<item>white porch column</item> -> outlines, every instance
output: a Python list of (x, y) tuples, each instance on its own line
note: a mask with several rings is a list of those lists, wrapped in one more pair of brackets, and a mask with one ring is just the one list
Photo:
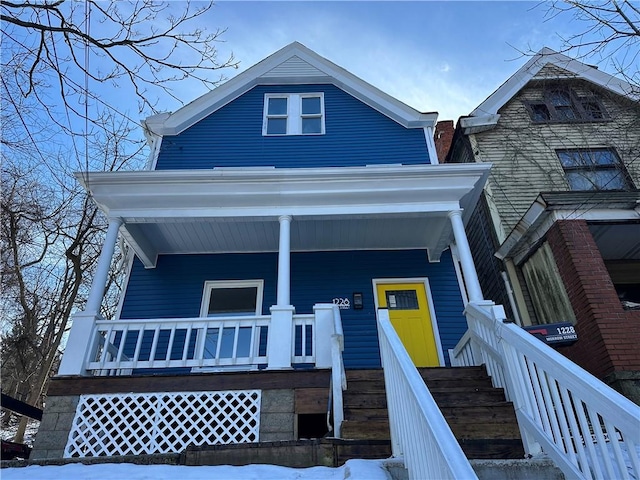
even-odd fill
[(110, 267), (117, 239), (119, 228), (122, 224), (121, 218), (110, 218), (109, 224), (102, 250), (98, 262), (97, 268), (95, 273), (85, 309), (86, 313), (98, 315), (104, 295), (104, 291), (107, 281)]
[(290, 226), (292, 218), (289, 214), (278, 217), (280, 227), (277, 280), (277, 304), (271, 307), (271, 318), (269, 328), (267, 347), (268, 363), (268, 369), (291, 369), (291, 360), (293, 352), (293, 317), (295, 310), (290, 303)]
[(292, 217), (288, 215), (284, 215), (279, 217), (280, 230), (279, 241), (278, 268), (277, 293), (277, 306), (283, 306), (290, 305), (290, 226)]
[(103, 297), (111, 262), (115, 248), (119, 228), (123, 221), (118, 218), (109, 219), (109, 225), (92, 284), (84, 312), (77, 313), (73, 317), (73, 322), (58, 372), (58, 375), (87, 375), (85, 366), (88, 355), (93, 354), (97, 346), (96, 339), (93, 335), (95, 320), (98, 316)]
[(466, 235), (461, 214), (461, 210), (453, 210), (448, 213), (453, 229), (454, 236), (460, 260), (470, 302), (478, 302), (483, 300), (483, 296), (475, 267)]

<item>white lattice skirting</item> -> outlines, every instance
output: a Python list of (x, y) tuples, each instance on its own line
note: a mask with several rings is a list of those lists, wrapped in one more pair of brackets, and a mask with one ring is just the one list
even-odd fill
[(81, 395), (64, 453), (64, 458), (161, 453), (179, 453), (189, 445), (245, 443), (258, 441), (261, 397), (261, 390), (193, 392), (138, 394)]

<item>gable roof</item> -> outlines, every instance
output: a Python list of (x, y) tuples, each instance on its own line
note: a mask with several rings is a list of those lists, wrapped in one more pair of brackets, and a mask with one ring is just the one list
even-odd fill
[(496, 124), (500, 116), (497, 112), (510, 100), (547, 65), (554, 65), (575, 76), (616, 94), (636, 100), (638, 99), (638, 93), (630, 83), (599, 70), (595, 67), (588, 65), (548, 48), (544, 47), (497, 89), (475, 109), (470, 113), (469, 117), (461, 118), (460, 123), (467, 133), (473, 133), (491, 128)]
[(434, 127), (438, 113), (422, 113), (392, 97), (314, 52), (298, 42), (293, 42), (221, 85), (173, 113), (164, 113), (152, 116), (143, 121), (146, 132), (152, 137), (162, 135), (177, 135), (257, 85), (309, 84), (328, 83), (338, 87), (407, 128)]

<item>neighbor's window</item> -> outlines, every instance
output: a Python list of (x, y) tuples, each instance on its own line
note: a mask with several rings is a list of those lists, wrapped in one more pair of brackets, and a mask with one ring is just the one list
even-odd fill
[(325, 133), (324, 116), (324, 93), (306, 93), (302, 94), (265, 94), (263, 135), (273, 136), (282, 135), (316, 135)]
[(603, 106), (596, 95), (592, 94), (585, 96), (578, 96), (572, 89), (560, 86), (547, 89), (540, 100), (525, 102), (531, 118), (535, 123), (560, 122), (599, 121), (607, 119), (608, 117)]
[(567, 294), (556, 265), (551, 249), (545, 242), (522, 266), (522, 270), (534, 307), (536, 315), (540, 324), (567, 322), (575, 322), (575, 317)]
[(567, 181), (571, 190), (624, 190), (630, 187), (631, 183), (626, 174), (624, 167), (613, 149), (605, 148), (598, 148), (594, 149), (583, 149), (557, 150), (556, 152), (564, 170)]

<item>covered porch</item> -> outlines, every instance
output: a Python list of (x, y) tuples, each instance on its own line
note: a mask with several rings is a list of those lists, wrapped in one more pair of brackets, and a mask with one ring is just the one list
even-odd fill
[[(439, 261), (441, 253), (453, 243), (457, 244), (456, 264), (466, 300), (482, 300), (482, 296), (464, 232), (463, 219), (468, 206), (474, 205), (489, 172), (488, 165), (394, 165), (365, 167), (296, 169), (254, 168), (216, 168), (212, 170), (77, 173), (77, 177), (109, 219), (109, 228), (85, 311), (76, 315), (58, 375), (128, 375), (155, 369), (186, 369), (184, 373), (222, 369), (289, 369), (298, 364), (331, 369), (331, 337), (342, 334), (339, 307), (332, 305), (352, 299), (318, 299), (311, 311), (297, 311), (291, 300), (291, 252), (426, 249), (430, 263)], [(196, 317), (170, 318), (118, 318), (116, 322), (100, 318), (98, 313), (118, 233), (122, 235), (146, 269), (154, 269), (160, 256), (192, 254), (272, 252), (277, 253), (277, 295), (267, 316), (257, 309), (253, 315), (208, 315), (205, 309)]]

